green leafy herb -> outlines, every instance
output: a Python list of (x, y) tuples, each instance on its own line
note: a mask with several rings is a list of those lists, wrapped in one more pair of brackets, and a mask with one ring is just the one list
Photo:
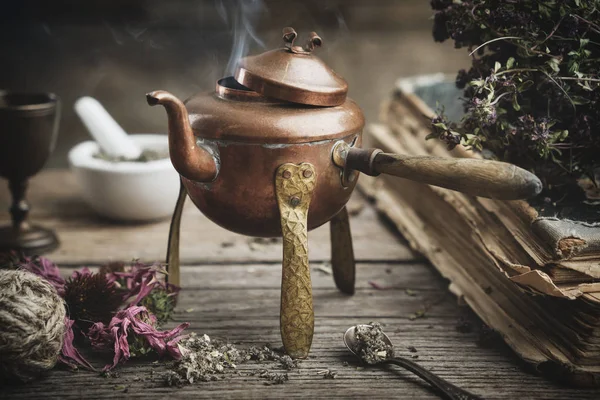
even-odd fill
[(435, 10), (433, 35), (436, 41), (454, 40), (456, 48), (469, 48), (473, 57), (471, 69), (459, 71), (456, 81), (457, 86), (464, 89), (465, 117), (459, 122), (449, 122), (441, 110), (432, 122), (432, 133), (429, 137), (444, 141), (450, 149), (460, 144), (476, 151), (485, 150), (491, 157), (514, 163), (535, 172), (544, 181), (546, 189), (558, 185), (570, 184), (583, 175), (595, 180), (593, 170), (600, 166), (600, 54), (600, 0), (527, 0), (515, 1), (493, 0), (431, 0), (431, 6)]
[(139, 304), (145, 307), (156, 316), (158, 325), (162, 325), (169, 320), (175, 308), (177, 297), (173, 295), (173, 292), (166, 288), (156, 286), (146, 297), (144, 297)]

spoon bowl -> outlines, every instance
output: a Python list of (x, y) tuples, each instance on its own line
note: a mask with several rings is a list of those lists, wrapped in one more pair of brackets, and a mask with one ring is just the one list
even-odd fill
[[(365, 360), (361, 353), (362, 344), (356, 334), (358, 329), (369, 329), (374, 327), (371, 325), (357, 325), (347, 329), (343, 337), (343, 341), (348, 349), (361, 360), (371, 365), (386, 364), (392, 364), (400, 366), (412, 372), (440, 391), (441, 398), (453, 400), (481, 400), (481, 398), (455, 386), (410, 360), (402, 357), (395, 357), (392, 351), (387, 351), (387, 354), (382, 356), (378, 361), (370, 361), (371, 359)], [(379, 337), (388, 348), (393, 349), (393, 344), (387, 335), (380, 331), (381, 335)]]
[[(371, 325), (357, 325), (347, 329), (343, 337), (344, 343), (349, 350), (356, 356), (365, 362), (372, 365), (378, 363), (369, 360), (365, 360), (360, 354), (361, 343), (357, 338), (356, 331), (360, 328), (371, 328)], [(393, 349), (393, 345), (389, 337), (385, 333), (381, 332), (382, 335), (381, 338), (387, 346), (391, 349)], [(378, 362), (384, 362), (388, 359), (393, 358), (393, 352), (388, 351), (386, 357), (381, 359), (382, 360)]]

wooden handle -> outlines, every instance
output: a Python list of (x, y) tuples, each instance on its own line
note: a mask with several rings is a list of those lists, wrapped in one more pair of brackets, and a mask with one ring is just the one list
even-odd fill
[(432, 185), (438, 186), (476, 196), (505, 200), (512, 200), (529, 198), (539, 194), (542, 188), (541, 181), (533, 174), (512, 164), (489, 160), (461, 158), (445, 158), (429, 156), (410, 156), (397, 154), (379, 153), (374, 156), (372, 163), (372, 170), (377, 173), (384, 173)]

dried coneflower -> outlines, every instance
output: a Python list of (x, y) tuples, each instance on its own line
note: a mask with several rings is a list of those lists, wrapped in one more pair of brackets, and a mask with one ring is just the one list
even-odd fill
[(74, 345), (75, 337), (75, 333), (73, 329), (73, 326), (75, 322), (67, 317), (65, 317), (65, 334), (63, 340), (63, 345), (61, 353), (59, 356), (59, 361), (73, 369), (77, 369), (80, 366), (92, 370), (95, 368), (85, 359)]
[[(75, 347), (76, 337), (87, 339), (94, 349), (113, 352), (113, 362), (104, 368), (109, 370), (132, 357), (138, 357), (153, 353), (178, 359), (182, 357), (177, 342), (182, 338), (181, 333), (190, 324), (184, 323), (171, 330), (163, 331), (157, 330), (159, 323), (166, 321), (175, 306), (179, 287), (166, 283), (163, 276), (167, 273), (160, 264), (149, 265), (136, 260), (130, 266), (123, 263), (111, 263), (101, 267), (99, 273), (93, 273), (87, 268), (75, 271), (67, 281), (63, 279), (57, 266), (44, 257), (28, 257), (16, 252), (0, 253), (0, 268), (24, 269), (42, 277), (53, 285), (66, 302), (68, 315), (65, 319), (65, 332), (63, 346), (59, 361), (73, 368), (81, 367), (93, 370), (94, 368)], [(138, 305), (144, 303), (148, 308)]]
[(65, 285), (65, 293), (64, 297), (67, 304), (70, 319), (74, 320), (81, 329), (85, 330), (93, 324), (97, 322), (109, 322), (114, 314), (121, 305), (123, 301), (123, 294), (118, 286), (108, 280), (104, 274), (94, 273), (85, 270), (80, 272), (76, 271), (67, 281)]
[(159, 356), (169, 356), (175, 359), (181, 359), (181, 353), (177, 343), (182, 338), (181, 332), (190, 325), (184, 322), (171, 330), (165, 331), (158, 331), (155, 326), (155, 318), (142, 306), (131, 306), (116, 313), (109, 324), (96, 323), (89, 329), (88, 336), (93, 348), (97, 350), (107, 350), (114, 351), (113, 362), (104, 367), (105, 372), (126, 361), (133, 356), (145, 355), (152, 351), (156, 352)]
[(101, 272), (105, 272), (108, 280), (115, 283), (124, 290), (123, 300), (130, 305), (141, 305), (147, 308), (150, 312), (156, 316), (159, 325), (169, 320), (172, 313), (176, 305), (179, 287), (165, 282), (166, 271), (162, 265), (158, 264), (145, 264), (137, 260), (128, 267), (121, 263), (113, 263), (101, 268)]

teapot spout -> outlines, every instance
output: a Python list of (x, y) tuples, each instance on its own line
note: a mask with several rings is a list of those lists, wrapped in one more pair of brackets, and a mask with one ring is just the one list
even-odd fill
[(169, 151), (171, 162), (180, 175), (189, 180), (200, 182), (210, 182), (217, 178), (218, 171), (218, 166), (217, 161), (211, 153), (201, 146), (199, 146), (190, 125), (188, 113), (186, 108), (182, 101), (170, 93), (162, 90), (158, 90), (146, 94), (147, 103), (151, 106), (160, 105), (164, 106), (168, 116)]

